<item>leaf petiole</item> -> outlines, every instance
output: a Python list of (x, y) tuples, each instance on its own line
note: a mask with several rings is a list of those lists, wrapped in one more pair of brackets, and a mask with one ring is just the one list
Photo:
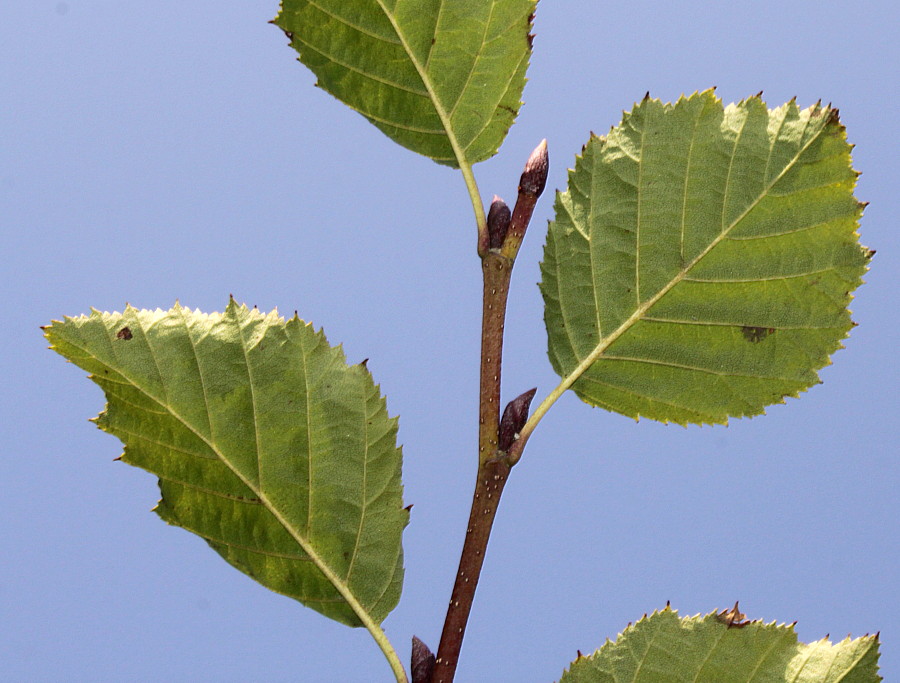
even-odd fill
[(388, 662), (396, 679), (397, 683), (408, 683), (407, 675), (402, 663), (398, 655), (384, 631), (380, 626), (369, 620), (365, 625), (370, 634), (378, 645)]
[(475, 216), (478, 239), (478, 245), (487, 244), (488, 239), (487, 232), (487, 223), (481, 195), (470, 164), (464, 158), (460, 157), (458, 159), (461, 171), (472, 205)]

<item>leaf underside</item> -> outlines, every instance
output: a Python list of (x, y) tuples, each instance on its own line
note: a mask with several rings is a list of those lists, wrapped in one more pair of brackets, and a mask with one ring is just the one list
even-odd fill
[(765, 624), (760, 621), (732, 623), (721, 613), (682, 618), (668, 607), (630, 625), (614, 642), (609, 641), (592, 655), (578, 657), (560, 679), (560, 683), (719, 683), (726, 681), (748, 683), (876, 683), (882, 680), (878, 673), (878, 636), (867, 636), (852, 640), (848, 638), (834, 645), (826, 639), (809, 644), (799, 643), (792, 625)]
[(461, 3), (426, 0), (284, 0), (274, 23), (285, 31), (303, 63), (317, 76), (317, 85), (357, 111), (394, 141), (413, 151), (449, 166), (470, 165), (494, 156), (518, 113), (531, 49), (530, 28), (536, 0), (469, 0)]
[(359, 627), (361, 611), (378, 624), (399, 601), (403, 575), (402, 531), (408, 521), (400, 481), (401, 451), (396, 445), (397, 420), (388, 416), (385, 401), (363, 365), (347, 366), (341, 349), (329, 346), (325, 336), (295, 316), (289, 320), (238, 305), (232, 300), (224, 313), (204, 314), (177, 305), (169, 311), (125, 309), (124, 313), (101, 313), (55, 322), (44, 331), (53, 349), (87, 372), (106, 394), (107, 408), (96, 418), (97, 426), (125, 442), (122, 460), (158, 475), (162, 498), (154, 511), (164, 520), (203, 537), (224, 559), (271, 590), (284, 594), (342, 623)]
[(551, 364), (584, 402), (630, 416), (679, 423), (726, 423), (729, 417), (753, 416), (819, 382), (816, 371), (827, 364), (852, 325), (847, 307), (873, 253), (859, 245), (856, 231), (863, 207), (852, 194), (858, 174), (851, 168), (850, 149), (836, 110), (817, 105), (801, 111), (793, 101), (770, 112), (758, 96), (726, 108), (709, 90), (668, 105), (646, 97), (605, 137), (592, 136), (569, 174), (568, 191), (558, 194), (545, 248), (541, 282)]

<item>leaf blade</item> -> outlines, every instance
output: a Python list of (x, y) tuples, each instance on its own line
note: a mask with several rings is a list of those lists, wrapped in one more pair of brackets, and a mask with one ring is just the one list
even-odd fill
[(821, 683), (838, 682), (875, 683), (882, 680), (878, 673), (878, 636), (867, 636), (832, 644), (826, 639), (808, 644), (799, 642), (792, 626), (770, 624), (754, 621), (731, 625), (723, 612), (679, 619), (676, 612), (667, 607), (630, 625), (613, 642), (609, 641), (592, 655), (578, 657), (563, 674), (560, 683), (635, 683), (643, 681), (695, 681), (699, 683), (716, 683), (727, 680), (764, 681), (782, 681), (794, 683)]
[(535, 7), (535, 0), (484, 0), (462, 3), (374, 0), (283, 0), (274, 23), (286, 32), (301, 61), (317, 75), (317, 84), (366, 118), (397, 143), (447, 166), (466, 167), (494, 155), (518, 114), (531, 47), (529, 32)]
[(855, 231), (862, 208), (852, 195), (856, 175), (849, 163), (849, 149), (835, 111), (816, 107), (801, 111), (792, 102), (770, 113), (758, 97), (724, 108), (709, 90), (668, 106), (646, 98), (605, 138), (592, 137), (570, 174), (568, 191), (557, 195), (555, 221), (551, 222), (541, 271), (551, 364), (567, 385), (586, 402), (628, 415), (681, 423), (726, 422), (728, 417), (759, 414), (763, 407), (808, 388), (852, 325), (846, 307), (871, 254), (859, 245)]
[[(265, 315), (232, 302), (223, 314), (206, 315), (177, 306), (169, 311), (138, 311), (129, 307), (121, 314), (93, 312), (90, 317), (68, 318), (45, 329), (52, 348), (89, 372), (107, 395), (108, 407), (96, 420), (99, 427), (119, 437), (126, 445), (122, 460), (159, 475), (162, 498), (156, 510), (162, 519), (200, 535), (228, 562), (267, 587), (293, 598), (344, 624), (369, 627), (380, 622), (398, 602), (403, 573), (401, 535), (408, 518), (400, 485), (400, 450), (395, 444), (397, 421), (387, 415), (384, 400), (364, 366), (346, 366), (341, 349), (330, 346), (324, 336), (295, 317), (286, 323), (275, 312)], [(127, 327), (127, 339), (118, 336)]]

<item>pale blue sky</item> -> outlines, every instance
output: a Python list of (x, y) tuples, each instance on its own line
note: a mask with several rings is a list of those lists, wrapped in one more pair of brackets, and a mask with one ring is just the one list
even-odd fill
[[(406, 502), (415, 504), (405, 540), (407, 574), (404, 597), (384, 625), (405, 660), (413, 633), (435, 648), (458, 559), (474, 477), (480, 284), (470, 206), (459, 174), (397, 147), (363, 119), (318, 89), (274, 26), (275, 2), (157, 2), (13, 0), (0, 9), (0, 234), (6, 302), (0, 524), (0, 679), (15, 681), (285, 680), (361, 682), (390, 679), (389, 669), (365, 631), (348, 629), (267, 590), (230, 568), (198, 538), (162, 523), (149, 511), (159, 496), (153, 476), (114, 461), (121, 444), (85, 421), (103, 408), (102, 394), (80, 371), (46, 349), (38, 325), (95, 308), (188, 306), (222, 311), (231, 293), (240, 301), (312, 320), (355, 361), (365, 359), (400, 420)], [(840, 108), (861, 176), (856, 196), (871, 203), (861, 224), (862, 243), (879, 251), (852, 307), (858, 326), (814, 389), (761, 417), (720, 428), (688, 428), (634, 422), (564, 397), (541, 424), (506, 490), (466, 639), (458, 681), (555, 681), (577, 652), (591, 652), (639, 616), (670, 602), (684, 615), (740, 604), (750, 617), (793, 623), (804, 641), (881, 631), (885, 680), (900, 680), (898, 445), (897, 283), (900, 275), (897, 108), (900, 13), (893, 2), (541, 2), (537, 12), (535, 50), (521, 114), (499, 155), (475, 168), (483, 196), (513, 197), (521, 164), (542, 137), (550, 142), (551, 176), (514, 274), (505, 362), (505, 398), (537, 385), (539, 399), (557, 384), (545, 352), (538, 267), (552, 196), (591, 130), (602, 133), (647, 92), (667, 100), (715, 85), (726, 103), (760, 92), (772, 107), (796, 96), (803, 107), (821, 99)]]

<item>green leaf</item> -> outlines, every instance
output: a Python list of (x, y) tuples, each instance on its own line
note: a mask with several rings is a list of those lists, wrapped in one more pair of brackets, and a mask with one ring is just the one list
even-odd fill
[(760, 621), (747, 622), (733, 619), (737, 610), (681, 619), (668, 607), (631, 625), (613, 642), (609, 641), (592, 655), (578, 657), (560, 679), (560, 683), (719, 683), (726, 681), (748, 683), (875, 683), (882, 680), (878, 673), (878, 636), (868, 636), (832, 644), (826, 639), (809, 644), (799, 643), (792, 625), (764, 624)]
[(556, 196), (556, 220), (550, 224), (541, 273), (551, 363), (563, 380), (561, 390), (571, 387), (585, 402), (630, 416), (680, 423), (725, 423), (729, 417), (752, 416), (818, 382), (817, 370), (826, 365), (852, 325), (847, 307), (873, 253), (859, 245), (856, 231), (863, 206), (852, 196), (857, 174), (851, 167), (850, 150), (837, 110), (817, 105), (801, 111), (793, 101), (770, 112), (758, 96), (725, 108), (710, 90), (668, 105), (646, 97), (605, 137), (592, 136), (569, 175), (568, 190)]
[(295, 316), (286, 322), (275, 311), (266, 315), (231, 301), (224, 313), (204, 314), (177, 305), (169, 311), (125, 309), (124, 313), (93, 312), (89, 317), (67, 318), (44, 329), (53, 349), (87, 372), (105, 393), (109, 404), (96, 420), (98, 427), (120, 438), (126, 444), (122, 460), (158, 475), (162, 497), (155, 510), (164, 521), (196, 533), (231, 564), (270, 589), (293, 598), (331, 618), (352, 626), (379, 624), (398, 602), (403, 576), (401, 533), (408, 521), (400, 483), (401, 451), (396, 445), (397, 420), (387, 415), (385, 401), (364, 365), (347, 366), (342, 350), (329, 346), (325, 336)]
[(495, 155), (519, 111), (531, 47), (530, 28), (536, 0), (473, 0), (449, 2), (434, 0), (283, 0), (275, 23), (287, 33), (302, 62), (316, 74), (318, 85), (358, 112), (397, 143), (443, 164), (464, 168)]

